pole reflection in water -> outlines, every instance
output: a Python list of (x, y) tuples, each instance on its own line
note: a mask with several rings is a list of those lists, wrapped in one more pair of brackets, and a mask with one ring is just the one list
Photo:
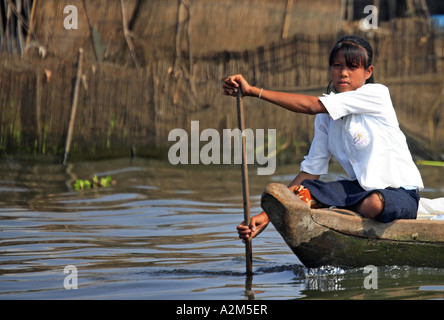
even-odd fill
[[(334, 299), (349, 298), (366, 299), (395, 297), (412, 298), (443, 298), (444, 270), (412, 268), (401, 266), (396, 271), (388, 268), (379, 270), (378, 290), (364, 290), (364, 270), (305, 269), (280, 237), (271, 224), (255, 241), (253, 256), (254, 276), (245, 278), (245, 246), (238, 238), (235, 228), (242, 221), (242, 187), (238, 166), (172, 166), (167, 162), (137, 158), (73, 163), (65, 166), (48, 163), (4, 160), (0, 160), (0, 253), (0, 299), (7, 299), (290, 299), (311, 298)], [(299, 170), (297, 165), (279, 166), (274, 176), (258, 176), (250, 173), (249, 179), (252, 216), (260, 212), (260, 196), (266, 184), (272, 182), (288, 184)], [(427, 187), (422, 196), (431, 197), (443, 196), (442, 178), (444, 167), (420, 167)], [(76, 179), (91, 179), (95, 175), (100, 178), (110, 175), (117, 183), (110, 187), (75, 191), (73, 185)], [(69, 265), (77, 269), (77, 289), (65, 289), (64, 284), (68, 274), (63, 271)]]

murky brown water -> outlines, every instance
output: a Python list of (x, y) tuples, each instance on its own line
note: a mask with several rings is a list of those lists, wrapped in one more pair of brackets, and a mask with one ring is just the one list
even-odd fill
[[(444, 298), (444, 270), (403, 266), (388, 266), (378, 269), (378, 290), (366, 290), (363, 285), (364, 274), (362, 269), (345, 270), (334, 268), (305, 269), (271, 226), (253, 241), (253, 264), (254, 276), (250, 287), (245, 281), (244, 246), (236, 236), (235, 227), (243, 218), (240, 166), (189, 166), (175, 167), (166, 162), (141, 159), (85, 162), (63, 166), (56, 164), (0, 160), (0, 299), (267, 299), (317, 299)], [(259, 212), (260, 193), (268, 182), (288, 183), (298, 170), (298, 166), (279, 166), (274, 176), (250, 175), (250, 187), (252, 214)], [(423, 197), (444, 197), (444, 168), (420, 166), (426, 186)], [(111, 175), (117, 185), (107, 188), (77, 191), (72, 187), (75, 180)], [(75, 266), (78, 275), (77, 289), (65, 289), (65, 280), (74, 273), (64, 273), (65, 266)]]

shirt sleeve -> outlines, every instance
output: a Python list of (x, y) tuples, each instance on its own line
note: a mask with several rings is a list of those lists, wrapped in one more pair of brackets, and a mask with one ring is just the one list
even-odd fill
[(314, 125), (315, 127), (314, 137), (312, 141), (308, 155), (304, 157), (304, 159), (301, 164), (301, 171), (311, 174), (316, 175), (320, 175), (327, 174), (329, 161), (331, 157), (331, 154), (328, 150), (328, 128), (329, 116), (326, 114), (320, 114), (316, 116)]
[(385, 108), (387, 96), (390, 97), (389, 95), (388, 88), (379, 84), (367, 84), (355, 90), (341, 93), (326, 95), (319, 98), (327, 110), (330, 116), (335, 120), (339, 119), (342, 117), (352, 114), (367, 114), (377, 116), (386, 112)]

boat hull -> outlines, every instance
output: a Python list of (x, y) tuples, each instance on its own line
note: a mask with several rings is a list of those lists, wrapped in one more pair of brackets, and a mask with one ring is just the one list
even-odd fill
[(444, 268), (444, 222), (427, 220), (398, 220), (388, 223), (381, 223), (373, 219), (367, 219), (349, 210), (323, 209), (311, 209), (290, 191), (285, 185), (272, 183), (268, 185), (262, 197), (261, 204), (274, 226), (294, 253), (305, 266), (310, 268), (328, 265), (344, 267), (362, 267), (370, 265), (378, 266), (387, 265), (406, 265), (414, 267), (433, 267)]

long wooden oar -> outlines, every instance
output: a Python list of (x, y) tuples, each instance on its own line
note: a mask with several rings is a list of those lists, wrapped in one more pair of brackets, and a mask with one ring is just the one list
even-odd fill
[[(248, 171), (246, 153), (246, 138), (243, 133), (245, 128), (244, 121), (243, 99), (241, 87), (239, 85), (237, 95), (237, 104), (238, 122), (239, 128), (241, 132), (242, 154), (242, 176), (243, 198), (244, 221), (247, 226), (250, 224), (250, 211), (249, 192), (248, 175)], [(252, 276), (252, 242), (251, 237), (245, 241), (246, 257), (246, 270), (247, 276)]]

